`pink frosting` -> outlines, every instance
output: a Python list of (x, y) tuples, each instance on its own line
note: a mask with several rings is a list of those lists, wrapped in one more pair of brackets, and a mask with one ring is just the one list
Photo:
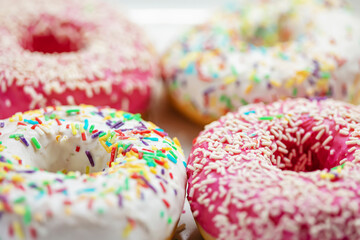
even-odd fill
[(240, 108), (237, 112), (228, 114), (219, 120), (208, 125), (196, 140), (188, 161), (188, 197), (195, 219), (202, 228), (217, 239), (360, 239), (360, 233), (358, 220), (360, 216), (360, 164), (360, 108), (349, 104), (331, 100), (314, 101), (303, 99), (288, 100), (268, 104), (255, 104)]
[[(102, 1), (94, 0), (79, 1), (75, 2), (69, 0), (61, 1), (36, 0), (30, 3), (26, 0), (17, 0), (17, 5), (9, 1), (1, 1), (0, 6), (4, 11), (0, 11), (0, 32), (2, 37), (0, 43), (0, 119), (8, 117), (16, 112), (43, 107), (47, 105), (86, 104), (99, 106), (103, 105), (135, 113), (146, 111), (150, 101), (152, 81), (156, 78), (155, 66), (157, 62), (149, 43), (140, 29), (125, 18), (122, 13)], [(17, 18), (21, 14), (23, 18)]]

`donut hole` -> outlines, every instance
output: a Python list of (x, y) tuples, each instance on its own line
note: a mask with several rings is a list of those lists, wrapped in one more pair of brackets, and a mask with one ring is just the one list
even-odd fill
[[(286, 170), (298, 172), (309, 172), (318, 170), (329, 169), (341, 165), (341, 161), (347, 157), (347, 148), (344, 144), (347, 138), (333, 131), (326, 130), (326, 128), (333, 129), (335, 128), (333, 122), (327, 120), (321, 125), (314, 124), (316, 121), (312, 118), (308, 119), (304, 120), (300, 127), (305, 131), (298, 132), (294, 130), (291, 134), (291, 126), (285, 124), (284, 129), (290, 129), (290, 131), (282, 134), (287, 136), (286, 139), (275, 136), (274, 143), (277, 143), (276, 151), (274, 151), (272, 158), (272, 164), (283, 170)], [(316, 131), (311, 130), (315, 127)]]
[(72, 52), (76, 52), (85, 47), (85, 43), (81, 27), (76, 22), (72, 21), (68, 21), (59, 19), (52, 16), (43, 15), (37, 20), (25, 28), (24, 33), (20, 41), (23, 48), (31, 52), (38, 52), (48, 54), (56, 54)]
[[(60, 172), (66, 173), (71, 172), (79, 172), (82, 174), (100, 172), (104, 171), (105, 169), (109, 169), (110, 153), (108, 153), (97, 139), (93, 139), (87, 134), (87, 141), (84, 142), (78, 131), (76, 135), (74, 135), (72, 133), (60, 131), (53, 135), (42, 135), (35, 138), (39, 144), (38, 150), (29, 137), (30, 146), (28, 147), (12, 148), (7, 149), (8, 153), (17, 157), (22, 160), (22, 165), (28, 165), (46, 171), (55, 173)], [(29, 153), (29, 148), (30, 147), (34, 149), (34, 153)], [(21, 141), (20, 139), (16, 141)]]

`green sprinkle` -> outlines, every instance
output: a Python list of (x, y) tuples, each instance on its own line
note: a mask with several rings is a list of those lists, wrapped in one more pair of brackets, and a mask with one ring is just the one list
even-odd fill
[(48, 115), (44, 115), (45, 121), (48, 121), (50, 119)]
[(20, 197), (14, 200), (14, 203), (18, 204), (23, 202), (27, 199), (23, 196), (21, 197)]
[(25, 225), (29, 225), (31, 223), (32, 217), (31, 210), (29, 206), (26, 206), (25, 208), (25, 212), (23, 218)]
[(262, 120), (272, 120), (275, 118), (272, 116), (262, 116), (264, 117), (260, 117), (257, 119)]
[(236, 76), (238, 75), (238, 73), (235, 67), (232, 65), (231, 68), (232, 74)]
[(100, 208), (96, 211), (100, 214), (102, 214), (106, 211), (102, 208)]
[(9, 138), (13, 138), (17, 139), (24, 136), (23, 134), (13, 134), (9, 136)]
[(91, 125), (89, 131), (91, 133), (92, 133), (95, 127), (94, 125)]
[(294, 88), (292, 94), (294, 97), (297, 96), (298, 92), (298, 89), (296, 88)]
[(115, 118), (116, 114), (117, 113), (113, 112), (109, 114), (112, 118)]
[(98, 137), (100, 138), (108, 133), (102, 132), (101, 135), (100, 133)]
[(331, 167), (331, 171), (334, 171), (340, 168), (341, 169), (343, 169), (346, 163), (343, 164), (332, 168)]
[(125, 182), (125, 190), (127, 190), (128, 192), (129, 188), (129, 179), (130, 178), (126, 177)]
[(41, 147), (40, 143), (38, 141), (35, 137), (32, 137), (31, 140), (33, 144), (34, 144), (37, 149), (40, 149)]
[(165, 212), (163, 211), (160, 212), (160, 217), (163, 218), (165, 214)]
[(172, 223), (172, 219), (173, 218), (169, 217), (167, 223), (170, 224)]
[(115, 195), (116, 193), (117, 195), (121, 193), (123, 189), (121, 186), (115, 191)]
[(248, 103), (245, 99), (241, 99), (242, 106), (243, 105), (248, 105)]
[(78, 109), (68, 109), (70, 110), (66, 110), (66, 114), (69, 116), (70, 115), (79, 113), (81, 111)]
[(76, 123), (75, 126), (76, 129), (79, 130), (80, 130), (80, 127), (78, 123)]
[(284, 117), (284, 115), (283, 114), (280, 114), (276, 115), (276, 119), (277, 117), (279, 119)]
[(259, 77), (258, 76), (254, 76), (252, 80), (256, 83), (260, 83), (261, 81)]
[(176, 154), (171, 150), (169, 151), (172, 156), (176, 159), (178, 158)]
[(56, 114), (54, 113), (50, 115), (50, 119), (55, 119), (56, 118)]
[(331, 76), (330, 72), (322, 72), (321, 74), (321, 78), (325, 79), (329, 79)]

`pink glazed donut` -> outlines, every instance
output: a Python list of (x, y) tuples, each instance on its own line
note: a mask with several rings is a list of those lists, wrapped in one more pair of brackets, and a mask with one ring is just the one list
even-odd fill
[(149, 43), (140, 29), (126, 19), (124, 15), (119, 11), (99, 0), (74, 1), (70, 0), (1, 0), (0, 6), (0, 119), (8, 117), (17, 112), (43, 107), (49, 105), (71, 104), (71, 105), (83, 103), (87, 104), (108, 106), (132, 112), (145, 112), (150, 98), (152, 81), (155, 77), (155, 63), (153, 51)]
[(268, 104), (253, 104), (241, 108), (236, 112), (227, 114), (219, 120), (208, 125), (195, 141), (188, 163), (188, 198), (195, 218), (205, 239), (225, 239), (229, 240), (250, 239), (360, 239), (360, 126), (360, 107), (334, 100), (289, 99)]

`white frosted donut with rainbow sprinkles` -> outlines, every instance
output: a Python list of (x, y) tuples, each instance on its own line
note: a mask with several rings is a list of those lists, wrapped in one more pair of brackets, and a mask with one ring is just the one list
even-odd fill
[(2, 0), (0, 6), (0, 118), (10, 117), (14, 113), (52, 105), (64, 105), (87, 104), (99, 106), (108, 106), (135, 113), (144, 112), (149, 104), (152, 83), (156, 76), (156, 58), (148, 41), (141, 30), (127, 19), (117, 8), (99, 0), (74, 1), (70, 0)]
[(161, 240), (170, 239), (180, 217), (185, 197), (186, 171), (186, 164), (181, 147), (177, 139), (172, 140), (167, 133), (150, 122), (143, 121), (139, 114), (132, 114), (108, 108), (98, 108), (82, 104), (82, 106), (52, 107), (17, 114), (8, 119), (0, 121), (0, 239), (32, 239), (36, 240), (87, 239), (91, 240), (108, 239), (144, 239)]
[(355, 103), (360, 103), (359, 93), (360, 89), (360, 39), (359, 18), (350, 11), (344, 1), (337, 0), (329, 1), (291, 0), (287, 1), (277, 0), (273, 1), (257, 0), (229, 7), (219, 12), (207, 23), (195, 27), (182, 35), (178, 41), (173, 44), (162, 58), (162, 74), (168, 88), (170, 97), (180, 111), (199, 123), (209, 123), (225, 113), (234, 110), (243, 105), (256, 102), (269, 102), (286, 97), (301, 97), (328, 96)]
[(279, 101), (266, 105), (262, 103), (245, 106), (233, 113), (229, 113), (218, 120), (208, 125), (195, 141), (188, 163), (188, 197), (193, 214), (205, 239), (233, 240), (246, 239), (348, 239), (354, 240), (360, 238), (360, 230), (359, 226), (360, 210), (360, 107), (334, 100), (311, 100), (301, 98)]

